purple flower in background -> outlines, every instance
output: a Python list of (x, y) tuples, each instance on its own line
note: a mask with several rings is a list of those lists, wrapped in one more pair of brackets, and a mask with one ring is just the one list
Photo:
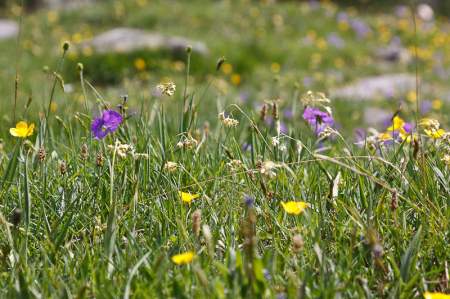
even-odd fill
[(91, 130), (96, 139), (103, 139), (106, 135), (115, 131), (122, 122), (123, 118), (122, 118), (121, 114), (113, 110), (107, 110), (103, 112), (102, 116), (94, 119), (91, 125)]
[(327, 37), (327, 40), (329, 44), (330, 44), (336, 48), (341, 49), (345, 46), (345, 41), (337, 34), (333, 32), (334, 33), (330, 33)]
[(357, 128), (354, 130), (355, 142), (358, 144), (364, 143), (367, 137), (366, 131), (362, 128)]
[(352, 28), (356, 34), (358, 38), (365, 38), (370, 34), (371, 30), (367, 24), (363, 21), (359, 19), (352, 19), (350, 23), (350, 24)]
[(332, 127), (334, 124), (334, 120), (331, 115), (318, 109), (319, 108), (306, 107), (303, 114), (303, 117), (313, 129), (314, 131), (317, 135), (321, 133), (326, 127)]
[(340, 22), (348, 22), (349, 18), (347, 13), (343, 12), (339, 12), (337, 15), (337, 21)]
[(431, 111), (432, 107), (432, 102), (428, 100), (423, 100), (420, 104), (420, 110), (421, 114), (426, 114)]
[(285, 135), (288, 134), (288, 128), (286, 124), (284, 122), (280, 122), (280, 133), (285, 134)]
[(285, 108), (283, 111), (283, 113), (284, 117), (288, 119), (292, 119), (294, 115), (293, 116), (293, 112), (292, 108)]
[(244, 144), (243, 142), (242, 149), (244, 151), (251, 151), (252, 149), (252, 145), (249, 143), (245, 142)]

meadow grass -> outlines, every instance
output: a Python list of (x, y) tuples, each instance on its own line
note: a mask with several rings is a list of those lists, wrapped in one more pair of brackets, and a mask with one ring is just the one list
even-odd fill
[[(82, 75), (89, 66), (75, 64), (84, 58), (73, 59), (77, 80), (72, 93), (62, 93), (63, 67), (70, 59), (70, 44), (64, 44), (50, 60), (52, 66), (43, 75), (36, 72), (42, 67), (36, 59), (24, 54), (25, 63), (19, 71), (25, 82), (20, 88), (16, 119), (36, 124), (34, 130), (20, 131), (23, 138), (10, 136), (8, 128), (12, 127), (12, 104), (5, 111), (0, 173), (0, 298), (371, 298), (422, 298), (426, 291), (448, 292), (450, 193), (450, 135), (438, 133), (436, 121), (421, 122), (412, 132), (405, 132), (407, 119), (412, 124), (424, 117), (415, 114), (413, 102), (390, 119), (394, 130), (369, 134), (357, 144), (349, 132), (358, 122), (349, 115), (360, 106), (349, 107), (347, 102), (329, 101), (318, 93), (308, 94), (306, 88), (294, 83), (301, 74), (290, 77), (289, 65), (302, 63), (295, 60), (278, 62), (289, 69), (276, 74), (269, 72), (272, 62), (251, 63), (247, 73), (256, 76), (241, 84), (225, 83), (229, 93), (223, 91), (226, 62), (215, 71), (218, 55), (205, 63), (211, 69), (191, 76), (187, 61), (191, 59), (189, 49), (182, 59), (185, 67), (170, 80), (163, 78), (168, 71), (159, 74), (162, 85), (157, 86), (155, 79), (134, 80), (119, 88), (104, 88)], [(98, 133), (91, 125), (106, 109), (120, 113), (122, 122), (104, 138), (94, 138)], [(197, 12), (206, 23), (220, 26), (220, 19), (211, 20), (209, 13), (227, 1), (210, 4), (204, 9), (195, 0), (192, 5), (177, 5)], [(308, 120), (304, 112), (307, 106), (332, 115), (336, 121), (327, 128)], [(142, 10), (131, 22), (144, 23), (147, 13), (161, 14), (167, 10), (162, 0), (152, 12)], [(260, 103), (235, 101), (243, 85)], [(86, 17), (108, 13), (116, 8), (107, 1), (101, 9), (89, 10)], [(445, 105), (431, 117), (441, 116), (441, 129), (448, 121)], [(294, 14), (289, 3), (267, 8)], [(254, 4), (239, 1), (237, 11), (252, 11)], [(209, 37), (214, 50), (225, 47), (213, 34)], [(27, 94), (33, 94), (32, 100), (23, 109)], [(245, 78), (245, 64), (235, 63), (242, 68), (241, 76)], [(231, 57), (242, 49), (227, 50)], [(173, 81), (176, 85), (175, 92), (166, 84)], [(243, 23), (229, 27), (238, 32)], [(286, 106), (291, 110), (289, 117), (283, 113)], [(269, 47), (268, 58), (277, 51)], [(121, 98), (123, 88), (131, 92)], [(231, 17), (225, 8), (223, 18)], [(196, 57), (189, 64), (195, 69)], [(268, 38), (287, 40), (286, 36)], [(167, 25), (176, 22), (168, 17)], [(304, 12), (313, 19), (314, 13)]]

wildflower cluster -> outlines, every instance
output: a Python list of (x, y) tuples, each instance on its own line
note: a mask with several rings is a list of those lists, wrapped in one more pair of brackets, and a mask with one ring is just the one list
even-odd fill
[(135, 160), (141, 158), (146, 159), (148, 158), (148, 154), (142, 153), (137, 153), (134, 146), (130, 144), (123, 144), (118, 140), (116, 140), (114, 145), (108, 145), (108, 148), (112, 151), (116, 151), (117, 155), (122, 158), (127, 158), (125, 157), (130, 156)]
[(169, 96), (169, 97), (173, 96), (176, 90), (176, 85), (172, 82), (167, 82), (165, 83), (161, 83), (156, 86), (157, 90), (163, 95)]
[(220, 121), (221, 121), (224, 126), (230, 128), (235, 127), (239, 125), (239, 121), (228, 116), (225, 116), (225, 112), (220, 112), (218, 116)]
[(411, 142), (412, 127), (413, 128), (412, 124), (406, 122), (400, 117), (397, 115), (392, 118), (392, 124), (387, 128), (386, 132), (378, 134), (378, 139), (380, 142), (395, 141), (401, 142), (407, 140), (405, 141)]

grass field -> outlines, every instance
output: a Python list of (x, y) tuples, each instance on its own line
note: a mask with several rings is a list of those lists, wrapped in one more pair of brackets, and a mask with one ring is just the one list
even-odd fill
[[(107, 1), (66, 11), (40, 10), (23, 13), (18, 5), (11, 5), (0, 15), (22, 20), (22, 34), (18, 43), (13, 40), (0, 41), (1, 126), (0, 171), (0, 298), (428, 298), (449, 298), (449, 287), (450, 239), (450, 143), (449, 122), (450, 26), (447, 18), (439, 15), (430, 23), (417, 18), (417, 34), (409, 7), (382, 7), (371, 13), (361, 7), (339, 6), (330, 2), (212, 1)], [(120, 26), (133, 27), (204, 41), (210, 51), (206, 57), (187, 50), (178, 57), (149, 51), (103, 55), (79, 50), (78, 44), (103, 31)], [(421, 85), (400, 96), (375, 98), (371, 102), (329, 97), (330, 91), (362, 77), (392, 73), (417, 74)], [(382, 63), (373, 52), (398, 40), (413, 58), (410, 63)], [(385, 126), (371, 128), (364, 122), (363, 111), (369, 107), (383, 108), (391, 113)]]

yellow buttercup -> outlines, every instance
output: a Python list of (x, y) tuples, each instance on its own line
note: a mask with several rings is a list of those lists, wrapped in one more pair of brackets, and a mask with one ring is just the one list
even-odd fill
[(10, 128), (10, 134), (15, 137), (24, 138), (28, 137), (32, 135), (34, 131), (35, 126), (32, 122), (29, 126), (25, 121), (21, 121), (17, 123), (15, 128)]
[(177, 265), (182, 265), (191, 263), (195, 255), (194, 252), (190, 251), (187, 252), (175, 255), (171, 257), (172, 262), (176, 264)]
[(182, 201), (186, 203), (191, 203), (192, 201), (200, 196), (199, 194), (193, 194), (185, 192), (183, 192), (179, 191), (179, 195)]
[(281, 202), (281, 204), (286, 213), (290, 214), (297, 215), (301, 214), (309, 205), (308, 203), (300, 201), (299, 202), (295, 201), (290, 201), (286, 202)]

